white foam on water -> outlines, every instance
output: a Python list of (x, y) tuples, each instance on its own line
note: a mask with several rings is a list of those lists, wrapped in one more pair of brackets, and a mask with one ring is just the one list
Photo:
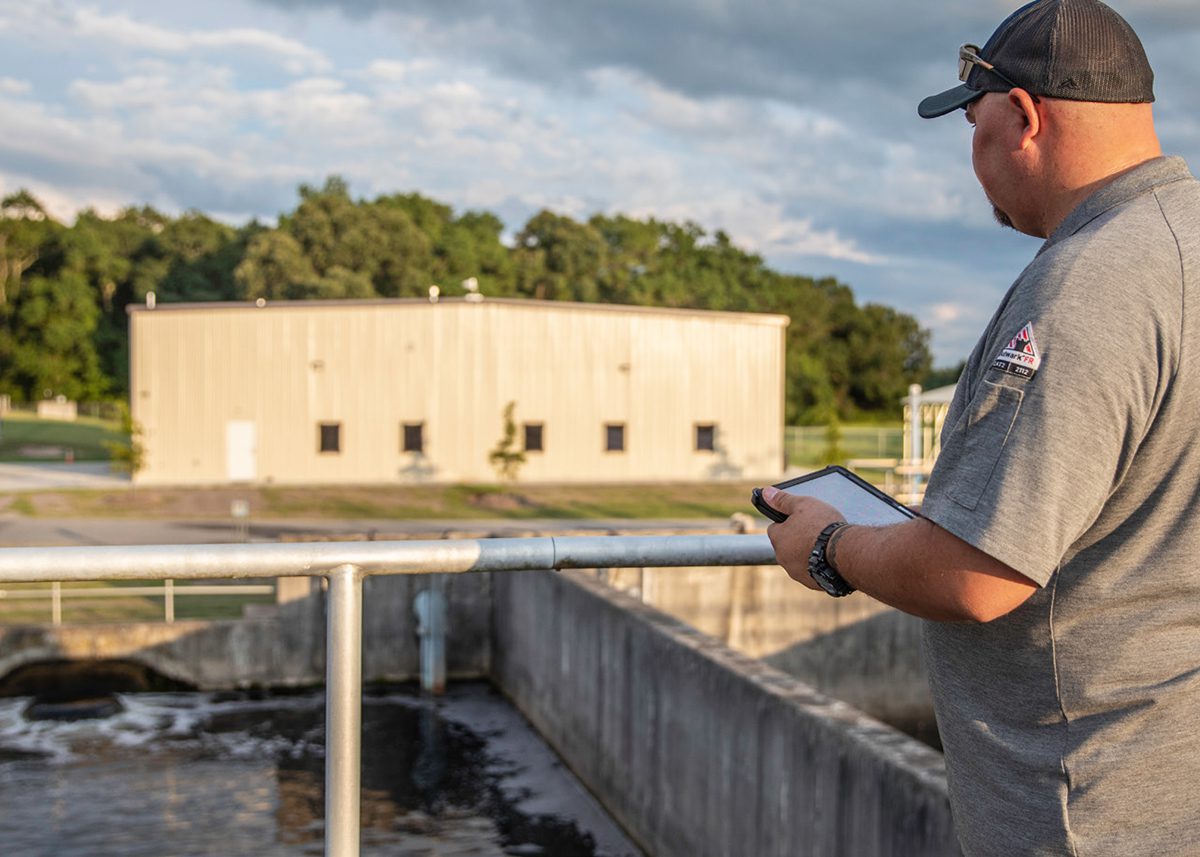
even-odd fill
[(304, 710), (320, 703), (306, 698), (278, 698), (267, 700), (235, 700), (215, 701), (212, 694), (167, 694), (117, 694), (123, 710), (107, 717), (72, 721), (26, 719), (22, 713), (33, 700), (27, 697), (0, 699), (0, 748), (43, 756), (48, 763), (65, 764), (93, 754), (99, 745), (106, 744), (123, 748), (170, 746), (203, 748), (223, 758), (248, 759), (286, 755), (296, 758), (312, 748), (307, 740), (294, 741), (279, 735), (259, 736), (243, 731), (208, 733), (204, 731), (206, 723), (216, 715), (241, 712), (249, 713), (284, 710)]
[(54, 761), (69, 761), (73, 756), (62, 732), (51, 727), (58, 725), (69, 725), (25, 720), (23, 713), (25, 708), (32, 702), (32, 698), (18, 697), (0, 700), (0, 748), (39, 755)]

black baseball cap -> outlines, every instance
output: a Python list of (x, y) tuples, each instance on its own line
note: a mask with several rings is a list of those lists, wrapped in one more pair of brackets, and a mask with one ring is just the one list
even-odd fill
[(1033, 95), (1080, 101), (1115, 103), (1153, 103), (1153, 74), (1139, 37), (1122, 17), (1099, 0), (1035, 0), (1013, 13), (994, 32), (982, 49), (974, 49), (985, 64), (969, 63), (970, 46), (964, 46), (970, 71), (962, 85), (924, 99), (917, 108), (921, 118), (934, 118), (964, 107), (987, 92), (1007, 92), (1016, 84)]

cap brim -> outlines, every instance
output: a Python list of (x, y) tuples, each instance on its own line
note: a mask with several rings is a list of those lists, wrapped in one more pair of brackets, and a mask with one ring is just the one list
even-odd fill
[(965, 106), (985, 94), (985, 90), (975, 89), (964, 84), (938, 94), (930, 96), (921, 101), (918, 107), (918, 113), (920, 117), (928, 119), (939, 117)]

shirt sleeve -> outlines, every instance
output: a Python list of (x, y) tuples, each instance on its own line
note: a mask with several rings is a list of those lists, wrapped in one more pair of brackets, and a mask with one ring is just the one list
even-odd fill
[(966, 403), (942, 437), (942, 450), (927, 487), (921, 513), (942, 527), (1044, 587), (1071, 548), (1090, 527), (1130, 466), (1165, 390), (1179, 342), (1178, 272), (1146, 270), (1132, 254), (1074, 253), (1070, 260), (1040, 258), (1023, 274), (986, 343)]

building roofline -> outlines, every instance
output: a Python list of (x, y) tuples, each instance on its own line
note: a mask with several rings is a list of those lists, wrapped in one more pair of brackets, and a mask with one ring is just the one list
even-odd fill
[(640, 313), (710, 318), (724, 317), (773, 326), (786, 327), (791, 321), (787, 315), (776, 314), (646, 306), (623, 304), (543, 300), (519, 298), (486, 298), (477, 301), (462, 297), (441, 297), (436, 304), (425, 298), (408, 298), (281, 300), (266, 301), (261, 305), (253, 301), (231, 301), (159, 303), (152, 308), (141, 304), (128, 304), (126, 310), (127, 314), (215, 310), (265, 311), (271, 310), (356, 307), (367, 306), (385, 307), (402, 306), (421, 306), (434, 307), (440, 304), (462, 304), (499, 305), (553, 309), (565, 309), (604, 312)]

